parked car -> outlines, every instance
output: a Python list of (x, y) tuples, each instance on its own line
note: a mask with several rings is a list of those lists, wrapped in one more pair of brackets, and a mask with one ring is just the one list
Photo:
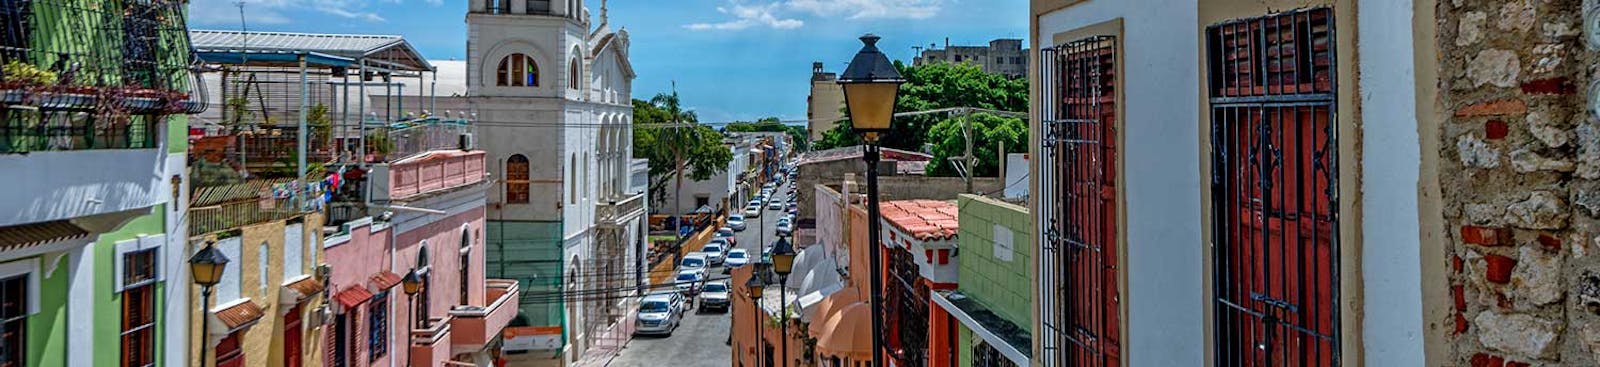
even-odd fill
[(716, 240), (713, 241), (703, 246), (700, 253), (704, 255), (708, 263), (713, 266), (720, 266), (724, 261), (725, 242), (719, 242)]
[(699, 312), (704, 312), (709, 309), (714, 309), (726, 312), (730, 306), (730, 290), (725, 280), (724, 281), (706, 283), (699, 295)]
[(767, 205), (767, 210), (780, 210), (784, 209), (784, 207), (783, 203), (777, 202), (773, 202)]
[(737, 232), (744, 231), (747, 227), (746, 223), (744, 219), (743, 215), (738, 214), (734, 214), (728, 218), (726, 223), (728, 227)]
[(796, 211), (797, 211), (798, 207), (797, 203), (791, 201), (787, 204), (786, 209), (791, 212)]
[(756, 218), (760, 216), (761, 212), (761, 208), (759, 204), (753, 204), (746, 206), (743, 212), (744, 216), (748, 218)]
[[(714, 240), (723, 240), (728, 243), (725, 247), (725, 250), (737, 246), (737, 238), (729, 228), (725, 234), (721, 229), (716, 233)], [(724, 229), (727, 229), (725, 226)]]
[(687, 270), (704, 269), (709, 265), (705, 255), (697, 252), (698, 253), (691, 253), (683, 257), (680, 261), (678, 268), (680, 270)]
[(665, 335), (670, 336), (681, 323), (682, 314), (686, 309), (684, 297), (676, 292), (656, 292), (648, 295), (641, 299), (638, 308), (638, 316), (636, 322), (635, 334), (644, 335)]
[(695, 269), (691, 270), (682, 270), (678, 272), (675, 278), (674, 287), (677, 291), (691, 297), (697, 294), (701, 291), (701, 287), (706, 278), (704, 269)]
[(750, 258), (747, 249), (740, 249), (736, 248), (729, 251), (724, 260), (724, 266), (727, 268), (737, 268), (749, 264)]
[(791, 222), (787, 221), (781, 221), (775, 226), (775, 231), (781, 234), (785, 233), (792, 232), (793, 226)]

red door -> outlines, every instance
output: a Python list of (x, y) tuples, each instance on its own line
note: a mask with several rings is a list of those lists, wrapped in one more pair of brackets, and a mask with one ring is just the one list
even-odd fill
[(288, 311), (285, 319), (284, 338), (284, 354), (283, 358), (286, 367), (300, 367), (302, 364), (302, 308), (299, 304)]
[(222, 340), (216, 348), (216, 359), (215, 367), (241, 367), (245, 366), (241, 345), (242, 334), (238, 332), (234, 332)]
[(1331, 8), (1314, 8), (1224, 23), (1207, 28), (1211, 71), (1212, 196), (1214, 232), (1213, 269), (1215, 366), (1336, 366), (1339, 352), (1338, 274), (1338, 149), (1334, 112), (1337, 100), (1332, 75), (1334, 52)]

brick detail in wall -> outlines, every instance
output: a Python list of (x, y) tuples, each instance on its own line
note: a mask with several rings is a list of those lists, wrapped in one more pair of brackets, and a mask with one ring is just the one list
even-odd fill
[(1427, 305), (1449, 313), (1441, 323), (1451, 323), (1445, 365), (1481, 367), (1518, 367), (1534, 365), (1600, 366), (1600, 301), (1588, 302), (1586, 298), (1600, 299), (1600, 274), (1600, 257), (1592, 256), (1600, 243), (1600, 124), (1587, 114), (1585, 88), (1593, 79), (1587, 69), (1600, 55), (1583, 44), (1582, 0), (1501, 0), (1497, 1), (1439, 1), (1436, 8), (1438, 105), (1444, 108), (1432, 132), (1442, 143), (1432, 157), (1437, 160), (1444, 224), (1450, 233), (1445, 245), (1450, 268), (1449, 281), (1426, 286), (1449, 288), (1448, 304)]

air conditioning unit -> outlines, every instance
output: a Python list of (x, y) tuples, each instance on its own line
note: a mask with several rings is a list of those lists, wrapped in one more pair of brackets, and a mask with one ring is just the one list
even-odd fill
[(475, 149), (475, 136), (471, 133), (463, 133), (459, 135), (459, 139), (458, 146), (460, 150), (467, 151)]

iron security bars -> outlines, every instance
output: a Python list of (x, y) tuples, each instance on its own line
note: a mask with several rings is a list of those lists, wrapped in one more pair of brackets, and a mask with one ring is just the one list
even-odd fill
[(1339, 278), (1337, 149), (1334, 23), (1332, 9), (1314, 8), (1221, 23), (1206, 28), (1211, 124), (1214, 326), (1215, 366), (1336, 366), (1339, 362)]
[(1048, 101), (1042, 109), (1044, 124), (1041, 200), (1042, 244), (1040, 298), (1044, 366), (1120, 366), (1120, 344), (1117, 213), (1116, 159), (1116, 37), (1094, 36), (1042, 50), (1043, 101)]
[(890, 312), (891, 324), (895, 325), (894, 332), (898, 342), (899, 352), (894, 358), (899, 361), (898, 365), (909, 367), (921, 367), (927, 365), (928, 327), (928, 307), (929, 293), (927, 288), (921, 280), (920, 269), (914, 257), (907, 248), (889, 248), (888, 271), (890, 278), (886, 285), (887, 304), (895, 308)]
[(0, 33), (0, 65), (5, 65), (5, 72), (0, 74), (0, 90), (6, 91), (0, 104), (33, 106), (48, 109), (84, 110), (104, 114), (176, 113), (189, 112), (198, 100), (190, 101), (188, 91), (193, 82), (189, 70), (195, 59), (190, 51), (184, 14), (185, 0), (0, 0), (0, 23), (6, 26)]

